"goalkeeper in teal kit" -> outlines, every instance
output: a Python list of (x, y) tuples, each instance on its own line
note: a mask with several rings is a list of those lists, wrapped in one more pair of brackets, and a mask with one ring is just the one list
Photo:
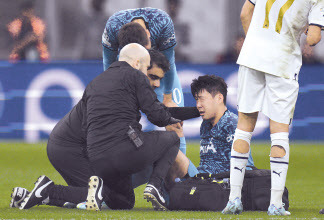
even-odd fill
[[(168, 14), (160, 9), (152, 8), (139, 8), (137, 9), (130, 9), (117, 12), (110, 17), (107, 22), (102, 36), (103, 52), (103, 58), (104, 70), (106, 70), (112, 62), (116, 61), (120, 49), (128, 43), (139, 43), (148, 49), (153, 48), (162, 52), (167, 58), (170, 64), (170, 70), (166, 72), (165, 76), (161, 81), (160, 87), (155, 89), (155, 91), (159, 100), (168, 107), (174, 107), (176, 106), (183, 107), (184, 105), (183, 95), (181, 85), (176, 71), (175, 60), (175, 54), (174, 49), (176, 45), (176, 39), (173, 22)], [(186, 151), (186, 143), (184, 137), (180, 139), (180, 149), (185, 155)], [(189, 169), (189, 174), (197, 172), (193, 164), (190, 164)], [(144, 183), (141, 181), (138, 182), (136, 176), (133, 180), (135, 187)]]

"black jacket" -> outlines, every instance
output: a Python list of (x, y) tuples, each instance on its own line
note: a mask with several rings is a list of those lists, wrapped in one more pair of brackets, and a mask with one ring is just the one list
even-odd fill
[(118, 143), (128, 138), (127, 133), (130, 124), (136, 130), (141, 130), (142, 127), (139, 122), (141, 117), (140, 110), (147, 115), (148, 120), (154, 124), (161, 127), (168, 125), (171, 117), (171, 115), (163, 104), (159, 102), (155, 93), (151, 87), (148, 78), (142, 72), (131, 67), (128, 63), (116, 61), (108, 69), (89, 83), (84, 92), (82, 99), (84, 107), (82, 126), (87, 135), (87, 147), (89, 156), (96, 154), (108, 148), (113, 147)]

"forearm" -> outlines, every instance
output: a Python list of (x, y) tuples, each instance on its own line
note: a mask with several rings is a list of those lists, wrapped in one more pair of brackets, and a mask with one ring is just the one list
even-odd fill
[(245, 32), (245, 36), (247, 34), (252, 18), (254, 9), (254, 5), (248, 0), (246, 0), (245, 4), (243, 6), (240, 17), (244, 32)]
[(251, 22), (252, 16), (251, 17), (247, 17), (241, 18), (241, 20), (244, 32), (245, 32), (245, 34), (246, 36)]
[(172, 103), (173, 103), (172, 97), (172, 93), (168, 94), (163, 94), (163, 103), (166, 104), (167, 107), (176, 107), (176, 105), (174, 102), (175, 105), (170, 104), (172, 105), (169, 104)]
[(321, 27), (319, 26), (314, 25), (310, 25), (307, 32), (307, 38), (306, 40), (308, 45), (313, 46), (314, 46), (318, 43), (320, 42), (321, 38)]
[(200, 117), (200, 114), (197, 108), (195, 107), (169, 107), (168, 110), (171, 114), (171, 116), (177, 119), (181, 120), (181, 121), (190, 119)]
[(150, 122), (159, 127), (164, 127), (170, 124), (171, 117), (171, 113), (169, 112), (165, 106), (156, 99), (156, 102), (155, 102), (149, 106), (148, 105), (143, 108), (147, 109), (145, 111), (145, 113), (142, 108), (143, 113), (144, 112), (147, 116), (147, 118)]

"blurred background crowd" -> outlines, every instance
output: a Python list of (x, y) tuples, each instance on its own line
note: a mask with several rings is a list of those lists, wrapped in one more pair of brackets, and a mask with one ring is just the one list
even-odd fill
[[(178, 45), (176, 49), (176, 62), (203, 63), (235, 63), (244, 41), (244, 33), (240, 21), (240, 12), (245, 0), (122, 0), (11, 0), (9, 1), (0, 1), (0, 60), (9, 60), (13, 62), (20, 60), (36, 60), (47, 61), (70, 60), (102, 60), (102, 54), (101, 36), (108, 18), (117, 11), (130, 8), (149, 7), (155, 7), (166, 11), (171, 17), (174, 23)], [(324, 41), (314, 48), (305, 46), (305, 35), (301, 41), (304, 59), (304, 64), (311, 64), (324, 63)]]

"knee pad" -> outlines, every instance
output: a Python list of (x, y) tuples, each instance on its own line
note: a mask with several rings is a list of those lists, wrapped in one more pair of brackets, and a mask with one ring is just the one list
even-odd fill
[(275, 133), (270, 135), (271, 139), (271, 147), (275, 146), (279, 146), (283, 148), (285, 151), (285, 156), (279, 158), (269, 157), (271, 158), (270, 162), (284, 163), (287, 164), (289, 163), (289, 133), (287, 132), (281, 132), (279, 133)]
[[(234, 152), (234, 154), (249, 154), (250, 150), (249, 148), (249, 152), (245, 153), (240, 153), (234, 150), (234, 142), (239, 139), (243, 140), (247, 142), (250, 148), (251, 137), (252, 139), (252, 132), (248, 132), (238, 129), (236, 129), (235, 132), (234, 138), (232, 146), (232, 156)], [(239, 156), (237, 155), (236, 155), (234, 156)]]

